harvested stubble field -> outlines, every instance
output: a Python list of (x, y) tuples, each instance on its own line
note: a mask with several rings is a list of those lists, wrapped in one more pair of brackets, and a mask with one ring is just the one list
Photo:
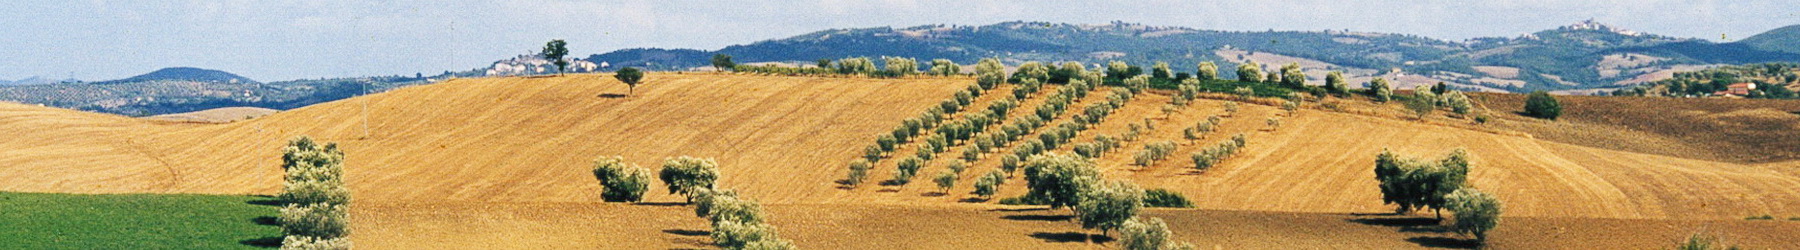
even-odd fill
[[(645, 205), (601, 204), (589, 164), (598, 155), (623, 155), (628, 161), (654, 169), (663, 157), (686, 155), (717, 158), (722, 164), (722, 185), (770, 206), (773, 226), (806, 248), (914, 248), (1021, 247), (1086, 248), (1102, 246), (1064, 240), (1080, 228), (1072, 222), (1050, 220), (1068, 211), (999, 212), (1010, 207), (967, 202), (974, 177), (1000, 165), (993, 152), (966, 171), (958, 187), (941, 196), (925, 180), (904, 186), (867, 185), (845, 190), (834, 182), (845, 175), (844, 165), (876, 137), (973, 82), (963, 77), (892, 80), (699, 74), (651, 74), (640, 93), (624, 98), (625, 86), (605, 75), (528, 78), (463, 79), (320, 104), (229, 124), (175, 124), (15, 104), (0, 104), (0, 129), (12, 139), (0, 141), (0, 191), (77, 193), (172, 193), (273, 194), (280, 188), (279, 147), (300, 134), (340, 143), (348, 154), (346, 177), (356, 196), (353, 241), (366, 248), (704, 247), (705, 222), (655, 184)], [(1203, 140), (1182, 143), (1173, 156), (1148, 167), (1130, 166), (1130, 154), (1148, 142), (1182, 140), (1180, 129), (1222, 110), (1223, 101), (1202, 100), (1165, 119), (1159, 109), (1169, 96), (1145, 93), (1072, 141), (1089, 142), (1098, 134), (1115, 135), (1148, 118), (1157, 129), (1098, 160), (1109, 178), (1126, 178), (1148, 188), (1169, 188), (1194, 199), (1199, 209), (1152, 210), (1148, 215), (1172, 220), (1177, 237), (1206, 246), (1262, 248), (1381, 248), (1437, 246), (1453, 235), (1356, 221), (1392, 209), (1381, 204), (1371, 169), (1375, 154), (1385, 147), (1407, 155), (1435, 157), (1460, 146), (1476, 155), (1470, 182), (1506, 202), (1506, 219), (1494, 238), (1496, 247), (1584, 246), (1634, 248), (1665, 246), (1693, 232), (1714, 231), (1734, 243), (1759, 247), (1797, 247), (1775, 239), (1796, 235), (1795, 222), (1742, 221), (1748, 215), (1800, 216), (1800, 178), (1773, 167), (1565, 143), (1387, 118), (1311, 110), (1284, 119), (1280, 130), (1264, 131), (1263, 119), (1283, 112), (1272, 106), (1248, 105)], [(1207, 172), (1193, 172), (1187, 154), (1237, 133), (1249, 134), (1246, 150)], [(1104, 87), (1076, 103), (1050, 126), (1105, 98)], [(1029, 114), (1054, 87), (1048, 85), (1011, 116)], [(1023, 194), (1024, 182), (1016, 177), (1003, 186), (1000, 198)], [(960, 151), (952, 149), (919, 173), (936, 173)], [(892, 157), (871, 171), (873, 181), (892, 176)], [(977, 111), (1011, 89), (1003, 86), (970, 106)], [(908, 155), (913, 143), (894, 155)]]

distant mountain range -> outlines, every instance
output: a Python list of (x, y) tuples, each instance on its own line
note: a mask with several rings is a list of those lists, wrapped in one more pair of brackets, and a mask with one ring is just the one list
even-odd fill
[(9, 85), (0, 86), (0, 101), (7, 101), (134, 116), (144, 116), (187, 112), (226, 107), (255, 107), (275, 109), (288, 109), (382, 91), (408, 85), (428, 83), (430, 79), (420, 76), (393, 76), (298, 80), (264, 83), (223, 71), (206, 69), (178, 67), (163, 69), (123, 79), (95, 82), (82, 82), (68, 81), (51, 84)]
[(78, 82), (78, 80), (70, 79), (59, 80), (47, 78), (39, 76), (33, 76), (21, 79), (9, 81), (7, 80), (0, 80), (0, 86), (30, 85), (35, 85), (50, 84), (70, 82)]
[(1317, 82), (1328, 71), (1346, 71), (1355, 81), (1380, 76), (1398, 80), (1402, 86), (1448, 82), (1465, 88), (1498, 91), (1605, 89), (1664, 78), (1676, 71), (1690, 71), (1714, 65), (1771, 62), (1800, 62), (1800, 25), (1780, 28), (1730, 44), (1642, 33), (1589, 21), (1513, 37), (1492, 37), (1450, 41), (1413, 35), (1339, 31), (1271, 31), (1249, 32), (1203, 30), (1179, 27), (1162, 27), (1118, 22), (1095, 25), (1036, 22), (1009, 22), (979, 26), (932, 25), (902, 28), (890, 27), (824, 30), (792, 37), (731, 46), (716, 50), (637, 48), (589, 56), (588, 61), (665, 70), (685, 69), (710, 65), (708, 59), (715, 53), (730, 54), (739, 63), (788, 62), (809, 64), (815, 60), (862, 56), (898, 56), (925, 59), (950, 59), (966, 65), (982, 58), (997, 57), (1014, 64), (1025, 61), (1081, 61), (1093, 66), (1117, 59), (1141, 66), (1163, 60), (1179, 70), (1191, 71), (1199, 61), (1215, 61), (1227, 69), (1251, 59), (1272, 69), (1288, 63), (1300, 63)]

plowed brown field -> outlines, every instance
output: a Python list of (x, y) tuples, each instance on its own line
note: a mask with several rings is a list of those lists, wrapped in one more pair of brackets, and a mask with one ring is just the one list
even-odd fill
[[(998, 247), (1093, 247), (1055, 243), (1078, 227), (1071, 223), (1007, 219), (992, 213), (993, 205), (965, 203), (974, 177), (998, 166), (998, 152), (976, 163), (948, 195), (940, 195), (923, 176), (910, 185), (838, 188), (847, 162), (874, 138), (973, 82), (962, 77), (894, 80), (661, 73), (649, 76), (642, 92), (624, 98), (625, 86), (605, 75), (573, 75), (562, 77), (462, 79), (321, 104), (227, 124), (177, 124), (0, 102), (0, 191), (82, 193), (275, 193), (280, 187), (279, 147), (300, 134), (340, 143), (348, 155), (346, 175), (356, 196), (355, 237), (361, 247), (386, 248), (579, 246), (580, 242), (610, 242), (635, 247), (698, 247), (705, 244), (703, 222), (680, 206), (623, 206), (596, 204), (598, 187), (588, 171), (595, 156), (620, 154), (632, 162), (654, 169), (662, 158), (683, 155), (717, 158), (722, 164), (721, 186), (736, 189), (774, 209), (774, 224), (802, 245), (817, 248), (947, 248), (992, 237), (1018, 238)], [(1109, 178), (1127, 178), (1147, 188), (1167, 188), (1188, 195), (1201, 210), (1158, 210), (1150, 214), (1178, 222), (1175, 234), (1202, 245), (1284, 247), (1252, 244), (1257, 237), (1314, 239), (1300, 243), (1321, 248), (1386, 248), (1432, 244), (1406, 241), (1408, 233), (1386, 226), (1351, 223), (1353, 213), (1390, 212), (1380, 201), (1371, 169), (1375, 154), (1385, 147), (1412, 156), (1438, 157), (1453, 148), (1467, 148), (1475, 157), (1470, 182), (1504, 200), (1509, 221), (1497, 237), (1562, 237), (1531, 229), (1607, 229), (1565, 224), (1650, 222), (1659, 238), (1632, 238), (1626, 246), (1654, 246), (1677, 239), (1695, 225), (1754, 223), (1737, 219), (1751, 215), (1800, 216), (1800, 164), (1749, 165), (1604, 149), (1394, 119), (1310, 110), (1288, 117), (1274, 107), (1248, 105), (1206, 139), (1183, 141), (1180, 128), (1221, 112), (1224, 101), (1200, 101), (1168, 118), (1159, 112), (1166, 95), (1144, 94), (1074, 140), (1085, 143), (1098, 134), (1117, 134), (1147, 118), (1157, 129), (1098, 160)], [(1237, 133), (1249, 134), (1249, 147), (1206, 173), (1192, 170), (1187, 154)], [(1130, 166), (1131, 154), (1148, 142), (1175, 140), (1182, 144), (1173, 156), (1148, 167)], [(1247, 223), (1270, 216), (1299, 220), (1249, 233), (1210, 231), (1224, 221)], [(961, 152), (959, 147), (941, 155), (919, 173), (930, 177)], [(1104, 100), (1107, 92), (1097, 91), (1075, 104), (1070, 114)], [(1023, 103), (1013, 117), (1030, 113), (1055, 86)], [(647, 200), (658, 204), (681, 200), (654, 186)], [(1024, 182), (1016, 177), (1002, 188), (1002, 198), (1023, 193)], [(890, 177), (894, 164), (886, 160), (870, 173), (874, 181)], [(1390, 237), (1370, 244), (1333, 245), (1328, 239), (1351, 240)], [(1011, 90), (1004, 87), (975, 101), (978, 109)], [(1792, 236), (1794, 222), (1778, 221), (1774, 236)], [(1506, 239), (1496, 246), (1545, 246), (1526, 239)], [(1281, 128), (1265, 131), (1264, 118), (1280, 115)], [(1564, 241), (1578, 245), (1606, 234), (1586, 234)], [(610, 240), (569, 239), (575, 232)], [(1304, 229), (1305, 225), (1346, 224), (1326, 229)], [(911, 155), (912, 142), (895, 155)], [(955, 229), (968, 235), (935, 232)], [(643, 225), (608, 229), (606, 225)]]

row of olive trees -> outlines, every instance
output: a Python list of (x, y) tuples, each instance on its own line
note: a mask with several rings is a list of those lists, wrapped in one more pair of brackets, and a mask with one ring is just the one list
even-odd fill
[(1229, 140), (1223, 141), (1213, 146), (1202, 149), (1191, 154), (1190, 157), (1193, 162), (1197, 170), (1204, 171), (1216, 165), (1220, 162), (1236, 154), (1242, 147), (1246, 146), (1247, 140), (1244, 134), (1236, 134)]
[(1158, 142), (1147, 143), (1142, 150), (1138, 151), (1134, 156), (1134, 165), (1149, 167), (1156, 161), (1163, 159), (1172, 154), (1177, 147), (1176, 142), (1166, 140)]
[(345, 156), (335, 143), (320, 145), (308, 137), (303, 136), (291, 141), (283, 150), (282, 165), (285, 174), (283, 191), (277, 197), (284, 205), (277, 220), (285, 235), (282, 244), (284, 249), (347, 249), (352, 246), (348, 238), (349, 230), (348, 207), (351, 193), (344, 186), (342, 162)]
[(1208, 117), (1205, 119), (1197, 122), (1191, 126), (1183, 129), (1184, 138), (1190, 140), (1196, 140), (1203, 139), (1205, 135), (1216, 130), (1223, 120), (1220, 116), (1214, 115)]
[(1487, 231), (1497, 226), (1501, 205), (1496, 198), (1465, 185), (1470, 165), (1468, 152), (1458, 148), (1439, 160), (1431, 161), (1401, 157), (1386, 149), (1377, 156), (1375, 171), (1384, 203), (1398, 205), (1396, 212), (1403, 214), (1416, 210), (1429, 208), (1438, 211), (1441, 220), (1441, 209), (1450, 209), (1455, 219), (1450, 229), (1457, 232), (1474, 235), (1478, 241), (1485, 241)]

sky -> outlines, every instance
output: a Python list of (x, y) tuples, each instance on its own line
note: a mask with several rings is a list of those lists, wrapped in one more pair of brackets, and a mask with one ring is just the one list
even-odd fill
[(1654, 34), (1728, 42), (1787, 25), (1800, 24), (1800, 7), (1792, 0), (1624, 0), (1602, 1), (1536, 0), (1477, 0), (1111, 1), (827, 0), (767, 1), (709, 1), (663, 0), (584, 1), (564, 0), (517, 1), (409, 0), (373, 1), (180, 1), (8, 0), (0, 6), (0, 79), (12, 80), (33, 76), (95, 80), (119, 79), (167, 67), (196, 67), (223, 70), (261, 81), (381, 75), (430, 74), (483, 67), (494, 61), (537, 51), (548, 39), (566, 39), (572, 54), (578, 57), (620, 49), (641, 47), (713, 49), (835, 28), (902, 27), (931, 24), (982, 25), (1015, 20), (1069, 23), (1106, 23), (1114, 21), (1218, 30), (1343, 30), (1412, 34), (1454, 41), (1477, 37), (1510, 37), (1591, 19), (1615, 26)]

